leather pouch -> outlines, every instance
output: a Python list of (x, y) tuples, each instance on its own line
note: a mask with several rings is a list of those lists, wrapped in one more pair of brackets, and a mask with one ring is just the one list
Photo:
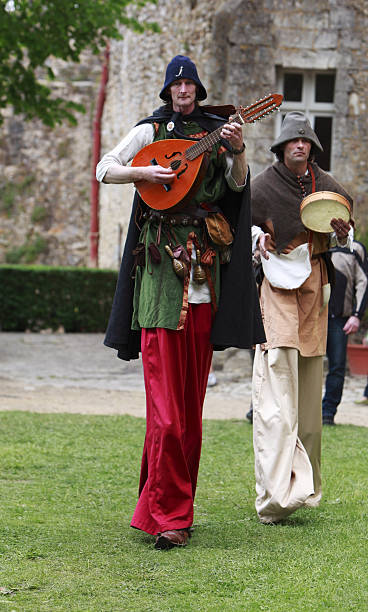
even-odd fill
[(222, 213), (213, 213), (205, 217), (205, 221), (207, 229), (209, 236), (213, 242), (217, 245), (224, 246), (230, 246), (233, 242), (233, 235), (229, 224), (227, 220)]

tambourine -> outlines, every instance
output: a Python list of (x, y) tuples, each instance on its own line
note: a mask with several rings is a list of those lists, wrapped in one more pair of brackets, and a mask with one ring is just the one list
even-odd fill
[(326, 191), (319, 191), (306, 196), (302, 201), (300, 207), (300, 212), (302, 223), (309, 229), (317, 232), (328, 233), (334, 231), (330, 223), (333, 218), (339, 219), (340, 218), (349, 223), (351, 215), (351, 209), (350, 204), (346, 198), (338, 193)]

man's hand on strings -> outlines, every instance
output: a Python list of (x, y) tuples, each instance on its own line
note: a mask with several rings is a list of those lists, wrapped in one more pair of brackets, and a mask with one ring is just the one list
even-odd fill
[(243, 134), (241, 125), (236, 122), (231, 123), (223, 124), (220, 134), (221, 137), (225, 139), (229, 142), (233, 149), (237, 150), (241, 150), (243, 146)]

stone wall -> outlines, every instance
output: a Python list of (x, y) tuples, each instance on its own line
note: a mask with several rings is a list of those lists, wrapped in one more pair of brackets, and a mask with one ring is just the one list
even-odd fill
[[(256, 3), (212, 0), (187, 1), (178, 4), (163, 0), (159, 0), (155, 8), (147, 6), (143, 15), (150, 20), (156, 20), (162, 29), (160, 34), (149, 33), (141, 36), (125, 31), (123, 42), (112, 43), (108, 95), (105, 107), (102, 140), (104, 151), (114, 147), (133, 124), (162, 104), (158, 94), (162, 87), (167, 63), (176, 54), (189, 55), (196, 62), (200, 76), (208, 91), (208, 103), (250, 104), (275, 88), (275, 74), (273, 69), (259, 79), (254, 80), (252, 63), (247, 60), (248, 50), (247, 40), (249, 26), (244, 24), (252, 13), (262, 15)], [(100, 194), (100, 241), (99, 262), (102, 267), (117, 266), (117, 254), (121, 252), (131, 208), (132, 187), (103, 185)], [(268, 142), (273, 133), (273, 120), (269, 120), (251, 126), (245, 131), (249, 141), (249, 158), (253, 158), (254, 141), (262, 152), (259, 168), (267, 161), (271, 161), (272, 156), (267, 154), (264, 142)], [(260, 22), (264, 22), (263, 17), (259, 16)]]
[[(158, 0), (157, 8), (145, 7), (145, 18), (157, 20), (162, 30), (161, 34), (146, 33), (143, 37), (126, 31), (123, 41), (112, 45), (109, 87), (105, 108), (102, 140), (104, 151), (112, 148), (138, 119), (151, 113), (161, 103), (158, 94), (162, 86), (165, 68), (171, 57), (179, 53), (190, 55), (197, 64), (199, 73), (208, 90), (208, 102), (246, 105), (276, 89), (278, 68), (336, 70), (336, 86), (332, 173), (354, 197), (357, 228), (367, 227), (368, 193), (367, 163), (368, 127), (366, 104), (368, 88), (367, 77), (367, 44), (368, 10), (365, 0), (357, 0), (348, 4), (340, 0), (312, 0), (308, 3), (296, 0), (232, 0), (225, 2), (218, 0), (188, 0), (179, 4), (164, 0)], [(100, 208), (100, 266), (116, 267), (126, 232), (132, 197), (132, 187), (103, 185), (101, 189)], [(251, 174), (255, 175), (274, 159), (268, 148), (275, 136), (276, 118), (268, 118), (261, 122), (247, 126), (245, 130)]]
[[(116, 145), (133, 124), (160, 105), (158, 94), (162, 86), (166, 64), (177, 53), (191, 56), (197, 64), (200, 76), (208, 89), (208, 103), (229, 103), (246, 105), (276, 89), (278, 68), (336, 69), (336, 88), (332, 172), (354, 197), (357, 228), (368, 227), (368, 174), (367, 170), (368, 128), (367, 112), (368, 72), (367, 48), (368, 8), (365, 0), (309, 0), (185, 0), (175, 3), (170, 0), (158, 0), (156, 5), (146, 5), (141, 14), (142, 18), (156, 21), (161, 27), (160, 35), (150, 32), (140, 35), (123, 29), (124, 40), (111, 42), (110, 71), (102, 128), (102, 154)], [(13, 247), (32, 244), (40, 236), (43, 247), (36, 259), (40, 263), (89, 265), (90, 188), (93, 114), (97, 98), (101, 68), (100, 58), (86, 56), (80, 66), (59, 64), (57, 86), (62, 93), (86, 105), (87, 113), (79, 116), (79, 125), (75, 128), (65, 124), (51, 131), (36, 121), (26, 125), (19, 117), (8, 116), (2, 130), (0, 160), (0, 262)], [(133, 192), (132, 186), (100, 185), (100, 206), (99, 267), (117, 268), (125, 239)], [(275, 136), (276, 120), (271, 117), (245, 128), (250, 169), (253, 176), (274, 160), (268, 148)]]
[(38, 120), (27, 122), (9, 111), (5, 112), (5, 122), (1, 128), (0, 171), (0, 261), (4, 262), (8, 256), (12, 262), (22, 253), (20, 261), (56, 265), (88, 265), (89, 255), (90, 193), (93, 114), (98, 91), (101, 69), (101, 58), (85, 53), (80, 64), (67, 64), (60, 61), (53, 62), (56, 79), (52, 86), (55, 94), (85, 105), (86, 114), (77, 114), (78, 124), (75, 128), (66, 122), (54, 129), (46, 127)]

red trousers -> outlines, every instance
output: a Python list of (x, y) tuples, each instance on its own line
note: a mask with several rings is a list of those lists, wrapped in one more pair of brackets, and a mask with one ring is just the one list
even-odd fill
[(202, 410), (212, 357), (212, 347), (210, 340), (212, 317), (210, 304), (190, 304), (184, 329), (179, 331), (157, 328), (142, 330), (142, 356), (146, 393), (147, 423), (141, 470), (138, 502), (130, 525), (153, 535), (167, 530), (191, 527), (193, 520), (193, 506), (200, 458), (202, 438)]

